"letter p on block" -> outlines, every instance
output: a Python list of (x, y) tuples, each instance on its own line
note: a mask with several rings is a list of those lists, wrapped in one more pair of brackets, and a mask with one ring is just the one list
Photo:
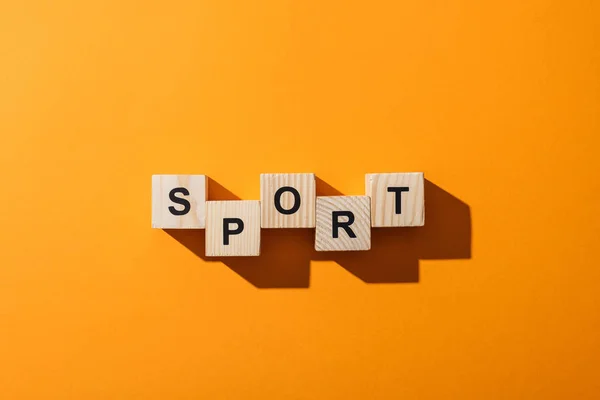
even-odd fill
[(209, 257), (248, 256), (260, 256), (260, 202), (253, 200), (233, 200), (231, 201), (208, 201), (206, 209), (206, 220), (205, 255)]

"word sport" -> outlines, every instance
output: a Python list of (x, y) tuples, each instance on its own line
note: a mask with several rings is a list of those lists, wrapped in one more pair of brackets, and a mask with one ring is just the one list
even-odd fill
[(371, 228), (386, 227), (414, 227), (423, 226), (425, 217), (424, 190), (424, 176), (422, 172), (405, 173), (373, 173), (365, 175), (365, 196), (317, 196), (315, 175), (311, 173), (296, 173), (260, 174), (260, 200), (207, 201), (208, 181), (206, 175), (152, 175), (152, 227), (166, 229), (206, 229), (206, 256), (222, 257), (231, 256), (260, 256), (260, 229), (301, 228), (315, 228), (315, 251), (363, 251), (371, 249)]

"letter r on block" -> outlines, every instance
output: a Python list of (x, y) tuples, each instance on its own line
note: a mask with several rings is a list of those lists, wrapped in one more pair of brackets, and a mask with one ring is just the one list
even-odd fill
[(369, 250), (371, 246), (370, 203), (370, 199), (366, 196), (333, 196), (323, 197), (319, 196), (316, 201), (317, 215), (316, 221), (315, 250), (320, 251), (350, 251)]

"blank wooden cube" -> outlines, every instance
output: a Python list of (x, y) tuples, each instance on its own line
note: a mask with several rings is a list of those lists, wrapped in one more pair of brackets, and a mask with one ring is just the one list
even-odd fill
[(260, 222), (260, 201), (236, 200), (234, 201), (207, 201), (206, 206), (206, 243), (205, 254), (210, 257), (233, 256), (260, 256), (260, 235), (261, 231)]
[(372, 227), (410, 227), (423, 226), (425, 216), (424, 193), (424, 175), (420, 172), (413, 173), (378, 173), (366, 175), (366, 193), (371, 199), (371, 219)]
[(312, 173), (297, 173), (295, 174), (261, 174), (260, 180), (261, 200), (261, 228), (315, 228), (315, 210), (316, 190), (315, 175)]
[(346, 251), (369, 250), (371, 246), (370, 203), (369, 196), (336, 196), (324, 197), (318, 196), (316, 202), (316, 231), (315, 250), (320, 251)]
[(205, 228), (205, 205), (207, 197), (207, 180), (205, 175), (152, 175), (152, 228), (199, 229)]

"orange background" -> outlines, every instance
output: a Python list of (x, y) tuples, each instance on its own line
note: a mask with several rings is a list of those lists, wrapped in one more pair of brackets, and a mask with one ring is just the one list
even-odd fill
[[(0, 159), (3, 181), (0, 203), (0, 398), (5, 399), (504, 399), (599, 398), (600, 320), (599, 216), (600, 4), (595, 1), (274, 1), (4, 1), (0, 5)], [(210, 198), (258, 199), (260, 172), (316, 172), (321, 193), (363, 194), (365, 172), (424, 171), (428, 180), (426, 227), (412, 230), (376, 230), (371, 253), (322, 255), (311, 251), (313, 230), (263, 232), (263, 255), (258, 259), (207, 260), (203, 256), (203, 232), (168, 232), (150, 229), (150, 175), (158, 173), (201, 173), (212, 177)]]

